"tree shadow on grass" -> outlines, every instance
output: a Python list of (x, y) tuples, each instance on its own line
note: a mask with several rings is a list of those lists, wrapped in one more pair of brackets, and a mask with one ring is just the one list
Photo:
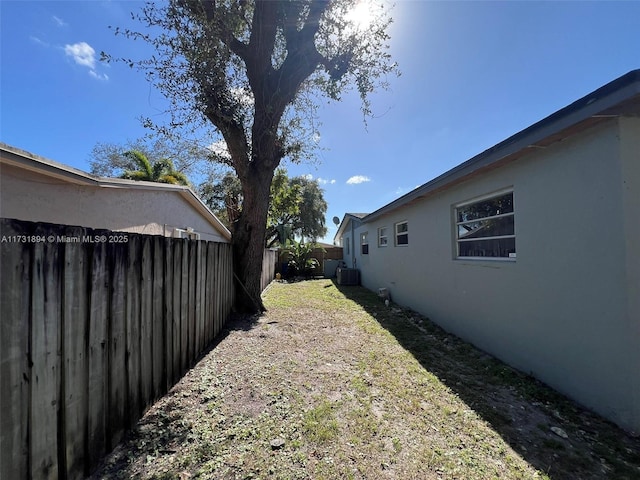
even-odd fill
[(615, 425), (558, 393), (537, 380), (514, 369), (444, 330), (420, 314), (393, 304), (388, 307), (372, 292), (362, 287), (342, 286), (333, 283), (346, 297), (362, 306), (384, 328), (428, 371), (436, 376), (484, 420), (527, 462), (553, 479), (640, 479), (640, 438), (634, 438)]

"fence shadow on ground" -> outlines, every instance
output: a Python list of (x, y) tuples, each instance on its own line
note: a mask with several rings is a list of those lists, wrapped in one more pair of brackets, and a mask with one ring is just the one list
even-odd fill
[[(535, 379), (517, 371), (444, 330), (420, 314), (393, 304), (388, 307), (372, 292), (360, 286), (341, 286), (334, 280), (335, 286), (349, 299), (359, 304), (409, 352), (428, 371), (432, 373), (485, 421), (527, 462), (553, 479), (587, 478), (637, 478), (640, 471), (640, 438), (634, 438), (610, 422), (578, 405)], [(561, 437), (564, 432), (569, 438)]]
[[(204, 367), (199, 363), (234, 331), (248, 331), (254, 329), (262, 315), (246, 315), (232, 313), (228, 319), (221, 332), (205, 349), (195, 361), (193, 366), (182, 379), (151, 407), (147, 413), (138, 421), (134, 428), (126, 432), (123, 439), (113, 451), (103, 459), (88, 479), (93, 480), (114, 479), (127, 479), (139, 476), (144, 468), (140, 466), (141, 459), (147, 459), (149, 471), (145, 474), (151, 474), (155, 478), (165, 478), (163, 472), (154, 472), (153, 459), (159, 456), (174, 454), (186, 443), (191, 442), (192, 426), (187, 419), (190, 413), (186, 408), (190, 404), (181, 398), (193, 396), (195, 387), (191, 384), (190, 375), (199, 375), (198, 370)], [(166, 478), (177, 478), (167, 472)]]

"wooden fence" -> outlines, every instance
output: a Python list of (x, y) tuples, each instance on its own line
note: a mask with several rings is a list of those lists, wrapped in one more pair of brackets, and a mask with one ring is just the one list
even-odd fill
[(271, 282), (275, 278), (276, 266), (278, 259), (278, 251), (274, 249), (265, 249), (263, 256), (263, 264), (261, 280), (261, 290), (264, 290)]
[(135, 424), (149, 405), (169, 390), (221, 330), (230, 312), (233, 300), (232, 253), (230, 244), (187, 240), (0, 219), (0, 479), (82, 479), (119, 441), (126, 430)]

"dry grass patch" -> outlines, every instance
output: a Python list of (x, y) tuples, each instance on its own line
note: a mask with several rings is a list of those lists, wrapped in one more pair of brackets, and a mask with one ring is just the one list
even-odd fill
[[(255, 318), (239, 318), (230, 323), (225, 337), (198, 363), (172, 391), (149, 410), (136, 429), (105, 462), (93, 478), (189, 479), (403, 479), (580, 478), (638, 478), (640, 474), (640, 442), (600, 418), (586, 411), (532, 379), (513, 370), (445, 332), (415, 313), (395, 307), (387, 308), (371, 293), (359, 287), (337, 287), (329, 280), (317, 280), (291, 284), (273, 283), (264, 295), (268, 313)], [(569, 435), (565, 440), (550, 429), (559, 426)]]

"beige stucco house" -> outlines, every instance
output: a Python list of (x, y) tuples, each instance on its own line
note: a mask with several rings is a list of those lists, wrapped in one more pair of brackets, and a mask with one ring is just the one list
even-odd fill
[(623, 76), (359, 220), (345, 216), (350, 225), (337, 231), (336, 242), (344, 246), (355, 239), (355, 250), (345, 261), (359, 269), (362, 284), (371, 290), (388, 289), (393, 301), (429, 316), (434, 322), (522, 371), (532, 375), (625, 428), (640, 433), (640, 69)]
[(231, 236), (229, 231), (189, 187), (158, 183), (96, 177), (87, 173), (16, 148), (0, 142), (0, 217), (39, 222), (72, 225), (118, 231), (173, 237), (181, 237), (229, 243)]

